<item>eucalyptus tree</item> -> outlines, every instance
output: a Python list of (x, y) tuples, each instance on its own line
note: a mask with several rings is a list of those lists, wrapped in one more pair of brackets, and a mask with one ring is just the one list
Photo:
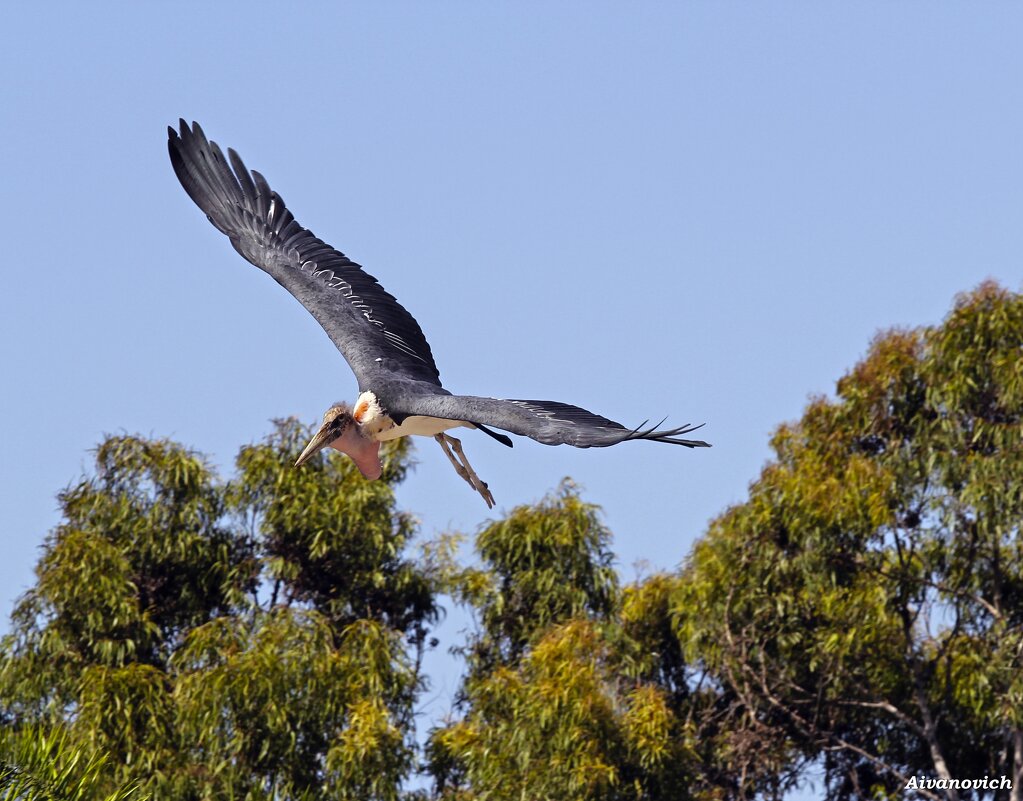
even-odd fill
[[(988, 283), (961, 298), (941, 325), (880, 334), (830, 398), (814, 398), (798, 421), (780, 427), (772, 440), (774, 456), (742, 502), (718, 516), (677, 573), (657, 573), (622, 587), (601, 514), (569, 483), (537, 505), (521, 506), (479, 528), (476, 565), (461, 565), (454, 540), (443, 540), (422, 558), (408, 556), (415, 523), (396, 508), (393, 490), (411, 463), (404, 439), (381, 451), (382, 481), (365, 482), (351, 461), (316, 453), (299, 472), (291, 468), (311, 432), (293, 421), (279, 421), (266, 441), (241, 449), (231, 481), (222, 482), (203, 458), (172, 442), (111, 436), (98, 446), (94, 472), (59, 495), (63, 519), (43, 544), (35, 585), (18, 603), (0, 653), (0, 790), (12, 798), (105, 798), (386, 799), (429, 795), (401, 790), (416, 768), (415, 705), (423, 686), (420, 662), (444, 591), (468, 607), (476, 624), (460, 648), (467, 662), (453, 718), (431, 732), (426, 767), (441, 799), (782, 799), (810, 763), (822, 767), (831, 799), (900, 798), (915, 783), (922, 797), (1021, 799), (1023, 770), (1023, 296)], [(1006, 775), (1014, 789), (956, 789), (951, 782)]]
[[(679, 637), (689, 658), (704, 665), (740, 701), (765, 738), (784, 743), (792, 754), (821, 760), (831, 798), (897, 797), (923, 777), (941, 783), (942, 790), (921, 790), (922, 797), (975, 797), (954, 787), (953, 781), (1003, 775), (1013, 780), (1012, 799), (1020, 798), (1023, 770), (1023, 540), (1023, 297), (990, 283), (960, 297), (942, 325), (879, 334), (863, 360), (838, 382), (835, 398), (813, 398), (799, 421), (779, 427), (772, 441), (775, 456), (750, 489), (749, 499), (719, 516), (691, 555), (674, 598)], [(1010, 790), (977, 792), (977, 796), (1009, 798)]]
[(396, 511), (392, 489), (408, 467), (408, 449), (400, 444), (384, 449), (384, 482), (365, 482), (349, 463), (319, 455), (300, 473), (291, 468), (310, 432), (292, 420), (278, 422), (266, 441), (240, 451), (235, 479), (222, 483), (203, 458), (172, 442), (127, 436), (108, 437), (97, 449), (95, 471), (60, 495), (62, 521), (46, 540), (37, 568), (37, 583), (19, 602), (0, 656), (0, 715), (9, 731), (65, 732), (68, 747), (97, 762), (98, 793), (133, 785), (159, 798), (399, 798), (402, 780), (414, 769), (413, 709), (421, 684), (417, 658), (436, 613), (432, 580), (405, 555), (413, 521)]
[(441, 799), (577, 798), (592, 799), (687, 798), (697, 779), (701, 746), (696, 737), (699, 727), (686, 720), (683, 710), (694, 705), (678, 641), (670, 622), (668, 602), (672, 578), (660, 575), (622, 589), (613, 564), (609, 533), (595, 505), (585, 502), (568, 481), (557, 492), (537, 505), (516, 507), (507, 516), (482, 527), (475, 541), (482, 565), (454, 571), (449, 580), (456, 596), (469, 605), (477, 624), (466, 645), (467, 670), (458, 705), (459, 718), (433, 731), (429, 746), (430, 767)]

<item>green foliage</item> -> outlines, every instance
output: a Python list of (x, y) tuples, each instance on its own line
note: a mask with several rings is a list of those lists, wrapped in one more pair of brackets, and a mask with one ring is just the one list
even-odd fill
[(409, 713), (418, 683), (397, 633), (371, 620), (360, 620), (339, 631), (320, 612), (279, 607), (248, 622), (224, 617), (194, 630), (174, 659), (175, 699), (180, 714), (181, 733), (195, 765), (203, 765), (202, 795), (216, 797), (297, 797), (308, 792), (331, 798), (396, 798), (400, 781), (410, 768)]
[(91, 755), (83, 748), (72, 744), (66, 732), (60, 729), (46, 732), (36, 727), (29, 727), (18, 730), (12, 728), (0, 732), (0, 800), (5, 801), (143, 801), (144, 797), (131, 785), (107, 792), (103, 790), (103, 772), (106, 765), (105, 758)]
[[(635, 799), (678, 795), (693, 761), (692, 730), (679, 718), (677, 689), (656, 682), (665, 672), (656, 666), (662, 635), (675, 643), (665, 646), (678, 658), (680, 650), (666, 620), (636, 620), (642, 589), (628, 588), (624, 595), (631, 618), (620, 618), (622, 596), (607, 548), (611, 536), (600, 520), (598, 508), (582, 501), (574, 487), (566, 481), (557, 494), (532, 507), (517, 507), (506, 518), (485, 526), (476, 537), (484, 568), (468, 569), (454, 575), (454, 587), (472, 606), (481, 626), (469, 645), (469, 672), (461, 693), (462, 719), (434, 732), (429, 745), (430, 767), (442, 798)], [(664, 596), (655, 611), (665, 613), (668, 605)], [(683, 666), (676, 663), (667, 672), (678, 671), (680, 683)]]
[[(398, 799), (402, 782), (413, 768), (413, 707), (421, 686), (417, 663), (427, 630), (434, 617), (433, 579), (402, 555), (412, 531), (412, 521), (395, 511), (392, 485), (408, 469), (407, 445), (384, 448), (385, 482), (366, 482), (340, 457), (318, 456), (301, 471), (292, 467), (309, 432), (291, 420), (279, 422), (265, 442), (241, 450), (236, 481), (223, 485), (200, 457), (173, 443), (122, 436), (108, 438), (98, 447), (95, 473), (60, 495), (64, 519), (45, 543), (36, 585), (19, 603), (0, 658), (0, 720), (30, 731), (62, 730), (61, 741), (50, 749), (87, 768), (88, 788), (80, 797), (100, 798), (134, 784), (160, 798), (279, 798)], [(29, 761), (15, 772), (21, 791), (39, 776), (38, 787), (59, 787)]]
[(476, 626), (460, 650), (467, 663), (453, 718), (430, 734), (426, 756), (436, 798), (454, 801), (532, 799), (781, 799), (810, 763), (823, 768), (830, 799), (897, 798), (909, 776), (974, 777), (1005, 774), (1023, 784), (1023, 299), (989, 283), (962, 297), (942, 325), (880, 335), (830, 398), (813, 398), (799, 421), (779, 427), (772, 440), (774, 456), (742, 502), (715, 519), (680, 571), (620, 586), (601, 513), (566, 480), (557, 493), (480, 527), (476, 566), (458, 563), (459, 536), (446, 535), (408, 556), (414, 523), (395, 508), (393, 488), (411, 463), (405, 440), (384, 447), (384, 481), (366, 483), (346, 458), (320, 452), (300, 471), (292, 467), (310, 432), (294, 421), (279, 421), (266, 441), (241, 450), (233, 480), (221, 483), (202, 458), (171, 442), (111, 436), (98, 447), (95, 473), (59, 495), (64, 519), (45, 542), (34, 587), (19, 601), (0, 660), (0, 799), (247, 799), (423, 799), (401, 788), (416, 767), (415, 706), (424, 685), (419, 667), (442, 592), (469, 608)]
[(471, 709), (466, 719), (437, 734), (434, 747), (464, 762), (467, 782), (481, 798), (641, 798), (640, 788), (630, 785), (629, 777), (646, 766), (655, 770), (669, 765), (676, 749), (670, 738), (673, 719), (663, 699), (650, 687), (621, 692), (615, 685), (607, 646), (593, 622), (576, 620), (554, 627), (541, 638), (515, 669), (503, 667), (468, 687)]
[(408, 468), (409, 440), (401, 439), (388, 444), (382, 451), (382, 481), (363, 481), (351, 460), (323, 450), (297, 471), (292, 465), (309, 437), (309, 431), (293, 420), (280, 421), (274, 436), (262, 444), (243, 448), (238, 459), (239, 475), (229, 495), (233, 509), (256, 518), (270, 578), (274, 583), (274, 598), (310, 604), (341, 626), (362, 618), (378, 619), (401, 631), (416, 635), (410, 629), (436, 616), (431, 585), (414, 563), (401, 556), (414, 529), (411, 517), (394, 509), (393, 485), (402, 480)]
[(1013, 740), (1023, 721), (1019, 706), (1023, 644), (1023, 551), (1019, 541), (1023, 514), (1023, 298), (989, 284), (963, 296), (942, 326), (880, 335), (863, 362), (839, 382), (837, 400), (814, 399), (798, 423), (780, 427), (773, 440), (776, 457), (751, 488), (749, 500), (722, 515), (693, 552), (674, 601), (679, 634), (690, 660), (700, 660), (791, 755), (822, 755), (832, 798), (898, 796), (909, 775), (951, 776), (1010, 775), (1023, 764)]
[(458, 576), (455, 585), (456, 596), (471, 602), (479, 617), (483, 634), (471, 644), (472, 660), (477, 670), (489, 671), (498, 665), (515, 662), (533, 638), (553, 624), (574, 617), (602, 618), (609, 614), (617, 602), (618, 583), (609, 546), (611, 533), (599, 520), (599, 507), (583, 502), (571, 482), (566, 479), (557, 493), (534, 506), (518, 506), (505, 518), (483, 527), (476, 539), (477, 550), (488, 569), (482, 572), (470, 569)]
[(250, 540), (223, 524), (224, 505), (214, 477), (202, 459), (173, 443), (111, 436), (97, 448), (95, 475), (64, 491), (59, 498), (65, 519), (47, 539), (37, 570), (38, 583), (19, 603), (13, 615), (13, 634), (7, 641), (8, 657), (0, 665), (7, 703), (15, 710), (49, 710), (57, 714), (76, 702), (82, 677), (92, 667), (116, 668), (145, 663), (161, 671), (188, 627), (201, 624), (240, 602), (255, 585), (257, 568)]

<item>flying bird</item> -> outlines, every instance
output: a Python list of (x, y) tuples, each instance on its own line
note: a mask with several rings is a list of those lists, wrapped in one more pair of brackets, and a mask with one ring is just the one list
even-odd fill
[(267, 273), (297, 299), (319, 323), (353, 369), (361, 393), (353, 406), (337, 402), (324, 413), (321, 426), (298, 458), (297, 467), (326, 446), (348, 455), (366, 479), (379, 479), (382, 469), (378, 451), (382, 442), (410, 435), (435, 437), (457, 473), (493, 508), (494, 496), (466, 459), (460, 441), (446, 432), (459, 427), (477, 429), (511, 448), (511, 438), (490, 428), (501, 429), (549, 445), (566, 444), (582, 448), (608, 446), (631, 440), (648, 440), (690, 447), (709, 447), (707, 442), (681, 438), (699, 426), (658, 430), (657, 426), (630, 428), (579, 407), (555, 401), (502, 399), (454, 395), (443, 388), (431, 349), (417, 321), (376, 280), (353, 261), (303, 228), (260, 173), (248, 170), (236, 152), (228, 148), (227, 158), (217, 144), (208, 140), (199, 125), (181, 120), (178, 132), (169, 127), (169, 152), (174, 171), (189, 196), (246, 260)]

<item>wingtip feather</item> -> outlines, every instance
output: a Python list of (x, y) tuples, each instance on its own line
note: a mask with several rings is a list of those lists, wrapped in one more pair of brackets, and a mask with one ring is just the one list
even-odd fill
[(659, 430), (659, 426), (663, 424), (664, 420), (657, 425), (642, 431), (643, 424), (632, 432), (628, 439), (641, 439), (685, 446), (690, 448), (701, 447), (712, 447), (710, 443), (700, 440), (681, 439), (680, 435), (688, 434), (703, 427), (703, 423), (696, 425), (687, 424), (671, 429)]

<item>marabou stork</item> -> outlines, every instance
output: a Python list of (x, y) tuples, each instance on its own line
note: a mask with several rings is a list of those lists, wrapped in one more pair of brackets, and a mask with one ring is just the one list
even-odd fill
[(568, 444), (580, 448), (608, 446), (630, 440), (644, 439), (690, 447), (708, 447), (704, 441), (679, 438), (697, 427), (687, 426), (665, 430), (639, 427), (632, 429), (576, 406), (546, 400), (515, 400), (453, 395), (442, 387), (431, 350), (416, 320), (360, 266), (301, 226), (260, 173), (247, 170), (238, 154), (229, 148), (227, 159), (217, 144), (208, 140), (199, 125), (180, 121), (180, 131), (169, 128), (169, 153), (173, 168), (185, 191), (246, 260), (268, 273), (303, 305), (321, 325), (353, 369), (361, 393), (353, 408), (344, 403), (333, 404), (323, 416), (322, 425), (297, 460), (297, 467), (326, 446), (349, 455), (366, 479), (380, 478), (379, 443), (411, 434), (435, 437), (458, 474), (493, 507), (494, 499), (486, 483), (480, 480), (463, 453), (460, 441), (444, 432), (459, 427), (478, 429), (510, 447), (512, 440), (487, 426), (526, 436), (546, 445)]

